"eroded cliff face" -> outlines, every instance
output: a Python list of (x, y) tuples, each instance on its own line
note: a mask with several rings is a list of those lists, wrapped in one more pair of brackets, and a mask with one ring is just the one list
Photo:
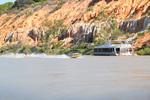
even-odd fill
[[(146, 28), (150, 23), (150, 19), (147, 15), (148, 10), (150, 10), (150, 1), (148, 0), (82, 0), (78, 1), (74, 0), (76, 1), (69, 1), (62, 5), (61, 8), (56, 11), (54, 11), (54, 10), (57, 5), (52, 2), (50, 2), (43, 6), (38, 5), (34, 8), (28, 8), (22, 11), (17, 14), (12, 14), (10, 15), (4, 14), (0, 16), (0, 39), (0, 47), (4, 46), (5, 45), (10, 42), (15, 43), (16, 43), (20, 40), (24, 41), (24, 43), (29, 44), (35, 44), (36, 46), (37, 40), (37, 34), (44, 34), (44, 28), (41, 24), (42, 22), (49, 21), (59, 20), (60, 19), (64, 21), (64, 24), (68, 26), (68, 30), (64, 37), (65, 38), (71, 37), (73, 39), (80, 38), (88, 43), (88, 39), (95, 34), (106, 25), (103, 21), (106, 17), (102, 17), (102, 20), (97, 23), (92, 21), (95, 18), (99, 17), (99, 15), (102, 11), (106, 14), (104, 15), (111, 16), (109, 15), (114, 14), (119, 24), (119, 28), (125, 31), (126, 32), (135, 33), (146, 29)], [(29, 12), (33, 12), (32, 14)], [(30, 33), (33, 32), (32, 34)]]
[(150, 24), (150, 17), (147, 16), (142, 18), (141, 19), (133, 20), (131, 20), (126, 21), (122, 22), (124, 21), (120, 22), (119, 27), (120, 29), (126, 32), (135, 33), (140, 31), (144, 31)]

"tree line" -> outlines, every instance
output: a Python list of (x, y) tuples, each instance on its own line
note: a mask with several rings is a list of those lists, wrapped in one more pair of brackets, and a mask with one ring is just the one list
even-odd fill
[(39, 2), (48, 1), (46, 0), (17, 0), (13, 3), (15, 4), (11, 7), (13, 8), (17, 8), (15, 7), (20, 8), (25, 7), (25, 5), (30, 5), (35, 2)]
[(12, 7), (14, 3), (12, 2), (6, 2), (8, 3), (1, 4), (0, 7), (0, 14), (1, 14), (10, 9), (12, 8), (10, 7)]
[(0, 15), (4, 13), (9, 10), (13, 9), (14, 8), (19, 8), (17, 9), (24, 7), (26, 7), (26, 5), (30, 5), (36, 2), (41, 2), (46, 1), (48, 0), (17, 0), (13, 3), (14, 2), (8, 2), (0, 5)]

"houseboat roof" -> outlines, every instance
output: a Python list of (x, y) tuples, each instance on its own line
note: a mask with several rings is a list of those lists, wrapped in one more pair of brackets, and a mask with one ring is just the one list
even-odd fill
[(132, 44), (112, 44), (108, 45), (109, 44), (105, 45), (94, 47), (97, 48), (134, 48), (134, 47), (130, 45)]

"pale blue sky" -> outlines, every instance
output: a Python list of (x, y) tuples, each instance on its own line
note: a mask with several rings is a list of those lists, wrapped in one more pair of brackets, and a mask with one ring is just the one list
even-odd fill
[(7, 2), (14, 2), (16, 0), (0, 0), (0, 4), (3, 4)]

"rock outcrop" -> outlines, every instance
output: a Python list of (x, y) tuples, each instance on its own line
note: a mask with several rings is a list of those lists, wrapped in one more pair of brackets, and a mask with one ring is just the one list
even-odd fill
[(142, 18), (138, 20), (131, 20), (123, 22), (120, 23), (119, 26), (120, 29), (126, 32), (134, 33), (145, 30), (150, 24), (150, 17), (145, 17), (143, 18)]
[(107, 23), (104, 22), (100, 23), (92, 23), (94, 22), (87, 23), (81, 22), (83, 23), (77, 23), (69, 27), (67, 32), (64, 37), (69, 37), (74, 38), (74, 41), (76, 41), (80, 39), (81, 41), (82, 43), (82, 41), (87, 42), (88, 42), (90, 38), (97, 34), (100, 30), (107, 26)]

